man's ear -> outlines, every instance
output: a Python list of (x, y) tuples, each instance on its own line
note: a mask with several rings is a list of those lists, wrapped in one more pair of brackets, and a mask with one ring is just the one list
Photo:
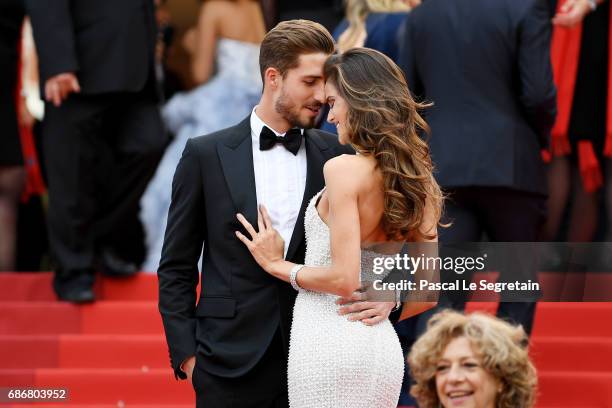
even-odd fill
[(271, 88), (270, 89), (274, 90), (279, 86), (282, 79), (282, 76), (278, 70), (278, 69), (271, 67), (270, 67), (265, 70), (264, 74), (265, 86), (269, 86)]

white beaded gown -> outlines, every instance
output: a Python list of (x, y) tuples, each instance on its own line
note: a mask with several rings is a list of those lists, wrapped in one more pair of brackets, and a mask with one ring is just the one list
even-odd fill
[[(347, 316), (340, 316), (335, 302), (339, 296), (302, 290), (298, 294), (294, 307), (288, 365), (288, 384), (290, 408), (397, 408), (404, 371), (403, 355), (397, 334), (388, 319), (374, 326), (347, 320)], [(321, 191), (310, 201), (305, 214), (306, 258), (305, 266), (329, 266), (331, 262), (329, 229), (319, 216), (315, 205)], [(372, 252), (362, 251), (362, 264), (372, 262), (366, 259)]]

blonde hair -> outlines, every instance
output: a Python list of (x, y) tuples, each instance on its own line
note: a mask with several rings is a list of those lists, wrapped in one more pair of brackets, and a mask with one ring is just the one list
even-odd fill
[(425, 218), (425, 208), (432, 203), (434, 219), (439, 224), (443, 202), (443, 195), (433, 175), (433, 167), (427, 143), (421, 138), (421, 133), (428, 133), (429, 127), (418, 112), (429, 105), (417, 103), (411, 96), (402, 71), (391, 59), (376, 50), (365, 48), (354, 48), (344, 53), (330, 56), (324, 66), (325, 79), (335, 85), (340, 95), (348, 103), (348, 113), (346, 126), (350, 143), (358, 153), (374, 157), (382, 174), (384, 191), (384, 207), (382, 227), (389, 240), (415, 240), (422, 237), (432, 239), (436, 235), (428, 235), (420, 230)]
[(489, 315), (477, 312), (467, 315), (447, 309), (433, 316), (428, 323), (428, 329), (413, 345), (408, 358), (412, 377), (416, 384), (411, 387), (411, 393), (417, 400), (420, 408), (437, 408), (440, 403), (436, 390), (435, 376), (438, 362), (450, 342), (459, 337), (466, 337), (482, 361), (484, 369), (499, 380), (503, 387), (497, 398), (496, 408), (528, 408), (534, 405), (537, 388), (537, 379), (536, 370), (528, 356), (528, 339), (523, 329)]
[(341, 36), (338, 41), (338, 48), (340, 52), (344, 52), (351, 48), (355, 47), (359, 38), (365, 31), (365, 21), (369, 13), (382, 12), (388, 12), (407, 11), (410, 9), (402, 0), (345, 0), (345, 15), (349, 25), (345, 32)]

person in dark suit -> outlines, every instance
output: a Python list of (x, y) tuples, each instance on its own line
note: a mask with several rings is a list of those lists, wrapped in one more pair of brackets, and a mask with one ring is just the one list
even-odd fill
[(159, 93), (154, 73), (154, 50), (156, 38), (156, 27), (152, 0), (32, 0), (27, 3), (39, 56), (41, 83), (46, 100), (46, 114), (43, 126), (44, 151), (48, 175), (49, 199), (48, 225), (51, 248), (58, 266), (54, 279), (54, 287), (59, 299), (81, 303), (93, 300), (94, 265), (99, 261), (111, 272), (135, 272), (135, 267), (128, 268), (117, 255), (116, 248), (127, 241), (125, 226), (135, 224), (139, 199), (157, 165), (167, 141), (158, 110)]
[[(479, 242), (485, 233), (490, 241), (536, 241), (544, 218), (547, 189), (545, 168), (539, 151), (547, 145), (556, 114), (556, 95), (549, 52), (551, 31), (549, 0), (513, 1), (462, 0), (450, 2), (443, 0), (428, 0), (408, 14), (401, 36), (400, 66), (404, 69), (409, 86), (417, 99), (432, 102), (433, 106), (424, 114), (432, 132), (429, 141), (438, 181), (450, 198), (446, 202), (446, 222), (452, 222), (452, 226), (440, 232), (440, 243)], [(532, 298), (522, 302), (501, 302), (497, 313), (501, 317), (522, 325), (527, 333), (531, 332), (536, 303)], [(424, 331), (427, 319), (441, 307), (463, 309), (466, 301), (464, 292), (460, 294), (442, 294), (439, 307), (410, 321), (415, 339)], [(515, 268), (501, 271), (500, 280), (512, 281), (533, 278), (534, 270), (527, 270), (517, 263)]]
[(557, 4), (557, 0), (548, 0), (549, 8), (549, 10), (551, 18), (556, 14)]
[(342, 19), (343, 11), (342, 0), (260, 0), (263, 8), (266, 25), (270, 28), (280, 21), (285, 21), (293, 19), (306, 19), (318, 22), (324, 26), (328, 31), (332, 31)]
[[(159, 304), (175, 376), (182, 379), (190, 378), (196, 393), (197, 407), (287, 407), (287, 360), (292, 311), (296, 293), (288, 283), (274, 278), (260, 268), (234, 232), (247, 233), (235, 215), (240, 212), (253, 226), (257, 224), (258, 204), (265, 205), (285, 243), (285, 260), (303, 264), (305, 255), (304, 214), (308, 201), (324, 187), (323, 166), (326, 161), (341, 154), (355, 152), (341, 146), (335, 136), (312, 128), (325, 100), (323, 70), (325, 59), (335, 51), (332, 37), (320, 24), (304, 20), (293, 20), (281, 23), (267, 34), (262, 43), (260, 53), (260, 68), (264, 85), (263, 95), (251, 115), (235, 126), (212, 134), (191, 139), (187, 142), (173, 180), (172, 198), (159, 269)], [(340, 311), (357, 313), (359, 321), (373, 316), (387, 318), (394, 304), (380, 302), (356, 302)], [(201, 293), (196, 307), (196, 289), (200, 280), (197, 264), (202, 253)]]
[(14, 271), (16, 254), (17, 206), (24, 183), (25, 177), (23, 158), (18, 127), (18, 115), (16, 105), (18, 76), (20, 35), (24, 17), (24, 7), (23, 0), (7, 0), (0, 3), (0, 153), (0, 271)]
[[(431, 131), (430, 143), (438, 181), (450, 196), (446, 209), (447, 219), (454, 224), (440, 235), (441, 242), (478, 242), (484, 233), (493, 241), (536, 241), (544, 216), (547, 189), (545, 172), (540, 150), (547, 145), (556, 114), (556, 96), (549, 53), (551, 29), (549, 4), (547, 0), (532, 0), (519, 2), (508, 0), (491, 2), (484, 0), (454, 1), (427, 0), (408, 15), (404, 29), (400, 65), (404, 68), (411, 91), (420, 99), (433, 102), (433, 106), (426, 115)], [(527, 333), (531, 329), (535, 303), (501, 303), (498, 314), (523, 325)], [(464, 300), (459, 300), (454, 306), (462, 309)], [(505, 278), (515, 280), (516, 275)]]

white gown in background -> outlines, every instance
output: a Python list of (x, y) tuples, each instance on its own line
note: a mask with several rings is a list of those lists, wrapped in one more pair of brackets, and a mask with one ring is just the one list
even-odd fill
[[(371, 327), (359, 322), (348, 321), (346, 316), (338, 316), (338, 307), (335, 303), (339, 296), (303, 290), (298, 294), (294, 308), (291, 331), (288, 370), (288, 385), (290, 408), (397, 408), (404, 371), (403, 353), (396, 333), (389, 319)], [(305, 216), (306, 255), (305, 266), (329, 266), (331, 262), (329, 229), (319, 216), (315, 206), (321, 191), (309, 203)], [(362, 251), (361, 260), (363, 270), (372, 270), (363, 266), (372, 264), (373, 252)], [(373, 281), (376, 275), (370, 276), (365, 276), (364, 280)]]
[(141, 210), (140, 217), (145, 231), (147, 254), (142, 270), (154, 273), (158, 268), (171, 197), (171, 189), (172, 179), (186, 142), (190, 138), (211, 133), (237, 124), (249, 115), (261, 96), (262, 84), (259, 66), (259, 45), (230, 39), (223, 38), (218, 40), (216, 50), (216, 73), (212, 79), (191, 91), (179, 93), (170, 99), (163, 109), (162, 114), (165, 123), (176, 137), (167, 148), (161, 161), (141, 200)]

